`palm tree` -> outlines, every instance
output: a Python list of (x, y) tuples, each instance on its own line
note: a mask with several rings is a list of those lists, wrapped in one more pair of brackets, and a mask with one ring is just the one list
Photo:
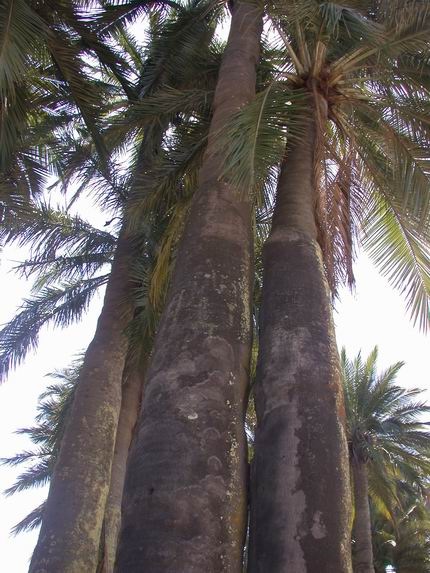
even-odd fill
[(259, 5), (241, 1), (234, 3), (230, 33), (218, 77), (207, 148), (199, 175), (199, 184), (193, 199), (185, 230), (178, 250), (169, 293), (157, 334), (151, 359), (146, 375), (143, 404), (136, 437), (129, 458), (125, 488), (123, 524), (117, 559), (118, 570), (141, 571), (142, 563), (151, 571), (241, 570), (243, 537), (245, 532), (246, 486), (245, 434), (243, 425), (251, 342), (252, 231), (250, 199), (223, 175), (223, 156), (215, 148), (219, 132), (226, 127), (233, 113), (252, 99), (255, 89), (262, 11)]
[(419, 400), (420, 389), (405, 389), (395, 384), (396, 377), (403, 363), (397, 363), (378, 375), (376, 369), (377, 347), (363, 362), (360, 354), (352, 361), (348, 361), (344, 348), (341, 354), (341, 362), (345, 401), (350, 462), (354, 489), (355, 513), (353, 532), (354, 546), (354, 570), (360, 573), (374, 573), (369, 499), (370, 495), (380, 503), (387, 499), (392, 513), (395, 506), (396, 492), (395, 486), (400, 477), (411, 483), (424, 489), (424, 482), (430, 470), (430, 432), (426, 431), (427, 422), (422, 421), (422, 416), (430, 411), (430, 407)]
[[(30, 243), (34, 248), (33, 257), (19, 266), (19, 271), (27, 277), (36, 275), (35, 295), (25, 301), (21, 311), (0, 333), (0, 344), (2, 351), (0, 362), (5, 370), (15, 362), (22, 360), (29, 348), (36, 346), (40, 329), (48, 322), (63, 326), (80, 319), (96, 291), (109, 280), (109, 274), (99, 274), (111, 261), (115, 251), (116, 237), (107, 232), (95, 229), (79, 218), (43, 207), (40, 212), (33, 209), (31, 224), (26, 220), (17, 221), (15, 227), (7, 230), (8, 241), (14, 239), (22, 245)], [(168, 236), (160, 221), (158, 228), (154, 227), (149, 238), (145, 240), (145, 257), (139, 261), (139, 269), (133, 269), (134, 279), (139, 286), (139, 310), (135, 312), (130, 328), (126, 361), (121, 388), (121, 406), (112, 461), (111, 477), (103, 522), (103, 534), (101, 542), (103, 572), (112, 572), (120, 519), (120, 511), (126, 459), (139, 408), (142, 383), (138, 370), (138, 365), (150, 351), (153, 333), (157, 319), (157, 310), (150, 301), (149, 291), (158, 262), (157, 256), (160, 242), (156, 235)], [(55, 436), (55, 450), (40, 453), (49, 457), (49, 465), (38, 464), (32, 472), (23, 475), (36, 476), (39, 469), (43, 469), (43, 480), (51, 479), (63, 436), (55, 427), (57, 414), (50, 425), (45, 418), (45, 403), (41, 408), (47, 434)], [(23, 527), (29, 520), (32, 527), (38, 525), (46, 505), (45, 503), (22, 522)], [(79, 368), (74, 368), (73, 390), (79, 374)], [(67, 418), (70, 414), (72, 403), (69, 399), (67, 407)], [(158, 285), (165, 278), (158, 276)]]
[[(118, 522), (118, 504), (122, 490), (124, 464), (133, 425), (133, 418), (136, 414), (138, 407), (137, 399), (138, 391), (130, 392), (134, 395), (129, 401), (128, 413), (122, 409), (125, 427), (118, 437), (116, 444), (120, 447), (119, 440), (123, 444), (114, 455), (113, 462), (118, 471), (112, 475), (111, 482), (115, 482), (115, 492), (110, 488), (110, 496), (106, 497), (111, 475), (110, 466), (112, 455), (110, 448), (116, 427), (114, 423), (110, 426), (111, 432), (107, 432), (99, 423), (94, 425), (98, 432), (92, 431), (93, 444), (97, 450), (92, 452), (84, 435), (87, 431), (86, 423), (92, 418), (83, 407), (90, 408), (96, 412), (108, 406), (115, 416), (119, 415), (121, 381), (128, 342), (124, 332), (128, 320), (126, 314), (130, 318), (134, 308), (133, 288), (124, 281), (133, 259), (138, 257), (136, 251), (131, 248), (133, 240), (130, 236), (125, 223), (117, 243), (114, 260), (120, 259), (121, 269), (118, 273), (118, 284), (124, 292), (118, 292), (118, 299), (113, 298), (110, 305), (104, 307), (100, 320), (114, 321), (113, 330), (104, 325), (101, 332), (96, 332), (95, 339), (101, 339), (96, 348), (92, 345), (87, 352), (81, 377), (87, 381), (78, 385), (79, 390), (70, 416), (69, 431), (64, 439), (51, 484), (50, 493), (45, 511), (39, 543), (33, 558), (33, 568), (37, 568), (41, 562), (50, 567), (46, 560), (48, 552), (50, 562), (57, 563), (52, 567), (57, 567), (60, 561), (72, 567), (81, 558), (87, 559), (85, 567), (92, 567), (91, 563), (96, 564), (98, 544), (96, 537), (104, 517), (105, 521), (104, 537), (107, 539), (106, 548), (110, 555), (104, 565), (106, 570), (111, 570), (114, 545), (111, 541), (117, 536)], [(210, 41), (213, 30), (206, 8), (191, 7), (188, 13), (185, 32), (181, 34), (180, 23), (176, 23), (176, 34), (171, 34), (167, 49), (149, 59), (144, 67), (139, 87), (141, 93), (149, 94), (146, 100), (166, 81), (166, 71), (180, 68), (186, 60), (178, 49), (178, 41), (199, 46), (201, 58), (205, 53), (201, 40)], [(43, 323), (51, 319), (61, 322), (61, 304), (57, 305), (65, 289), (57, 289), (55, 293), (49, 288), (47, 292), (41, 292), (35, 314), (25, 308), (20, 316), (31, 320), (37, 333)], [(138, 155), (133, 182), (133, 188), (129, 202), (135, 208), (137, 192), (145, 187), (145, 178), (135, 174), (137, 169), (146, 173), (149, 169), (148, 159), (152, 156), (154, 150), (158, 152), (162, 141), (154, 144), (153, 135), (163, 136), (163, 130), (155, 130), (146, 121), (145, 137)], [(64, 496), (64, 500), (69, 500), (73, 505), (74, 517), (91, 529), (91, 534), (77, 539), (73, 534), (73, 518), (65, 511), (63, 515), (66, 519), (62, 522), (62, 517), (56, 510), (56, 499)], [(169, 257), (173, 244), (171, 236), (178, 228), (176, 210), (169, 205), (164, 209), (170, 212), (170, 216), (174, 224), (169, 225), (162, 244), (160, 254), (164, 254), (164, 266)], [(89, 354), (94, 355), (109, 356), (96, 369), (100, 384), (96, 382), (92, 373), (85, 369), (85, 363), (89, 363)], [(166, 90), (165, 114), (169, 119), (177, 114), (175, 102), (172, 103), (174, 92)], [(128, 383), (124, 388), (129, 387), (135, 391), (143, 377), (135, 372), (128, 372)], [(141, 122), (145, 112), (140, 100), (130, 107), (132, 119), (136, 120), (136, 114)], [(82, 486), (83, 480), (96, 485), (95, 477), (99, 478), (100, 487), (88, 492)], [(19, 348), (9, 345), (5, 353), (6, 359), (13, 357), (19, 355)], [(200, 156), (195, 151), (188, 160), (188, 177), (192, 176), (192, 165)], [(115, 262), (113, 269), (108, 278), (107, 296), (114, 281)], [(55, 551), (45, 551), (46, 539), (55, 541)], [(111, 518), (111, 527), (106, 527), (106, 512), (103, 499), (107, 499), (107, 510)], [(110, 380), (112, 389), (117, 393), (110, 396), (106, 391), (105, 380)], [(84, 452), (76, 448), (76, 440), (81, 434), (83, 446), (85, 442)], [(67, 320), (75, 318), (85, 305), (78, 305), (79, 312), (66, 315)], [(69, 477), (63, 483), (55, 476), (61, 472)], [(102, 170), (100, 174), (112, 184), (109, 172)], [(67, 448), (73, 441), (75, 445), (73, 449), (76, 459), (72, 459), (71, 452)], [(45, 311), (41, 322), (34, 321), (36, 315), (40, 317), (38, 310)], [(157, 285), (160, 283), (160, 263), (154, 270), (157, 274)], [(84, 506), (92, 518), (86, 521), (83, 517)], [(5, 334), (15, 335), (14, 324), (12, 324)], [(169, 65), (160, 66), (160, 61), (169, 56)], [(164, 101), (158, 89), (157, 104)], [(205, 104), (206, 110), (211, 99), (205, 94)], [(72, 489), (76, 493), (66, 495), (65, 489)], [(192, 59), (194, 50), (188, 50), (188, 58)], [(80, 501), (81, 511), (77, 511), (76, 499)], [(174, 22), (169, 21), (165, 27), (174, 27)], [(91, 390), (85, 391), (85, 384), (91, 384)], [(121, 32), (121, 40), (124, 46), (125, 33)], [(34, 311), (34, 301), (30, 301), (29, 307)], [(183, 66), (187, 70), (194, 69), (193, 65)], [(198, 66), (200, 59), (195, 58), (194, 67)], [(87, 285), (86, 294), (94, 291)], [(186, 209), (186, 201), (182, 201), (182, 210)], [(116, 355), (116, 371), (112, 361)], [(52, 295), (50, 301), (46, 301), (46, 295)], [(64, 306), (66, 314), (71, 304)], [(80, 403), (79, 396), (84, 396), (84, 402)], [(192, 110), (185, 113), (195, 113), (195, 104)], [(88, 184), (89, 180), (86, 175), (83, 181)], [(145, 195), (150, 197), (148, 185)], [(111, 137), (110, 130), (106, 132), (106, 137)], [(185, 81), (185, 75), (181, 75), (181, 82)], [(127, 211), (124, 220), (131, 216)], [(149, 113), (154, 114), (154, 104)], [(91, 391), (93, 402), (88, 399)], [(65, 303), (69, 303), (73, 300), (69, 297)], [(122, 419), (120, 415), (119, 423), (122, 428)], [(56, 539), (51, 538), (49, 531), (54, 535)], [(187, 126), (183, 115), (182, 123)], [(116, 351), (111, 355), (113, 345)], [(43, 302), (48, 302), (48, 306), (43, 306)], [(32, 342), (31, 336), (25, 340)], [(127, 308), (127, 314), (121, 311)], [(79, 282), (78, 290), (83, 285)], [(107, 398), (112, 398), (108, 405)], [(186, 190), (188, 185), (181, 186)], [(98, 510), (94, 510), (96, 502)], [(6, 368), (11, 364), (7, 361)], [(136, 130), (135, 123), (132, 128)], [(123, 290), (129, 288), (127, 293)], [(211, 74), (207, 77), (210, 81)], [(103, 476), (101, 471), (104, 467)], [(115, 343), (110, 344), (109, 340)], [(160, 218), (160, 213), (156, 214)]]
[[(82, 359), (80, 357), (69, 367), (61, 371), (57, 371), (49, 375), (57, 381), (49, 386), (40, 396), (37, 410), (36, 423), (33, 427), (18, 429), (17, 433), (27, 435), (34, 444), (34, 449), (24, 451), (9, 458), (2, 459), (1, 463), (14, 467), (23, 464), (27, 465), (25, 471), (19, 475), (15, 483), (5, 491), (5, 495), (11, 495), (24, 490), (45, 485), (50, 479), (70, 411)], [(31, 530), (39, 526), (42, 520), (45, 503), (42, 503), (12, 528), (12, 533), (17, 534), (23, 531)]]
[(230, 145), (225, 170), (233, 180), (252, 185), (266, 177), (267, 169), (280, 163), (271, 233), (264, 248), (264, 281), (260, 319), (260, 342), (255, 393), (257, 416), (255, 478), (251, 540), (251, 571), (280, 571), (290, 567), (298, 571), (349, 571), (349, 480), (339, 364), (333, 327), (331, 295), (335, 296), (338, 283), (353, 282), (352, 261), (355, 247), (359, 239), (385, 275), (404, 292), (413, 318), (427, 326), (430, 287), (429, 224), (428, 125), (420, 111), (427, 108), (429, 95), (425, 69), (429, 52), (430, 8), (429, 2), (321, 2), (305, 1), (275, 4), (269, 11), (274, 30), (286, 56), (279, 62), (277, 78), (231, 123), (221, 143)]
[(427, 517), (419, 519), (409, 515), (405, 516), (400, 522), (391, 544), (392, 549), (391, 554), (391, 563), (393, 568), (396, 573), (428, 573), (430, 570), (430, 544), (429, 540), (430, 528), (429, 518), (427, 513)]
[(426, 505), (426, 494), (417, 493), (416, 489), (413, 493), (409, 490), (406, 500), (402, 499), (402, 507), (396, 509), (394, 520), (386, 516), (377, 509), (370, 498), (372, 521), (372, 537), (374, 552), (375, 573), (385, 573), (387, 566), (391, 566), (396, 573), (427, 573), (430, 569), (430, 532), (429, 511)]
[[(15, 483), (5, 491), (5, 495), (11, 495), (29, 488), (45, 485), (51, 479), (71, 410), (83, 357), (79, 357), (70, 367), (49, 375), (58, 381), (54, 384), (49, 386), (39, 398), (38, 412), (35, 426), (18, 430), (19, 434), (26, 434), (38, 448), (20, 453), (10, 458), (1, 460), (2, 463), (12, 466), (31, 463), (18, 477)], [(121, 407), (112, 464), (110, 487), (105, 510), (97, 571), (101, 573), (112, 573), (121, 516), (121, 502), (125, 471), (126, 460), (139, 407), (142, 384), (136, 372), (129, 367), (123, 381)], [(16, 534), (39, 527), (42, 521), (46, 505), (46, 501), (32, 511), (13, 528), (12, 532)]]

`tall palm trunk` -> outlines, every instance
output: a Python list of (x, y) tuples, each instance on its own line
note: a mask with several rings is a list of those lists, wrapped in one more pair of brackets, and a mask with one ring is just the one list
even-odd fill
[(178, 253), (168, 299), (155, 341), (151, 364), (145, 376), (145, 390), (137, 434), (129, 457), (123, 504), (123, 520), (116, 566), (117, 572), (175, 573), (182, 572), (193, 573), (227, 571), (233, 573), (241, 571), (242, 547), (246, 524), (246, 447), (244, 431), (244, 412), (251, 344), (252, 239), (250, 202), (222, 174), (222, 159), (215, 144), (218, 134), (234, 112), (250, 100), (254, 95), (262, 16), (260, 8), (249, 2), (240, 2), (234, 7), (230, 33), (217, 84), (208, 147), (200, 174), (199, 184)]
[(250, 569), (253, 573), (342, 573), (350, 571), (349, 507), (350, 503), (347, 449), (343, 424), (344, 413), (339, 374), (339, 365), (332, 319), (330, 295), (324, 271), (314, 214), (315, 209), (314, 167), (315, 123), (310, 118), (300, 142), (291, 146), (281, 170), (271, 233), (264, 248), (264, 279), (260, 325), (259, 354), (255, 392), (257, 419), (255, 450), (255, 481), (253, 485)]
[(101, 530), (110, 483), (112, 458), (121, 402), (121, 382), (127, 348), (127, 338), (123, 332), (133, 312), (131, 285), (128, 280), (129, 254), (129, 240), (121, 233), (114, 259), (102, 309), (94, 337), (87, 350), (78, 382), (72, 409), (52, 478), (38, 542), (31, 561), (30, 573), (90, 573), (96, 570)]
[(354, 573), (374, 573), (372, 541), (371, 530), (370, 512), (368, 492), (368, 480), (366, 464), (354, 458), (351, 464), (354, 490), (355, 514), (353, 529), (353, 537), (355, 541), (354, 558)]
[(101, 573), (113, 573), (115, 557), (121, 522), (121, 505), (124, 486), (127, 459), (140, 408), (143, 379), (140, 372), (132, 370), (126, 377), (123, 383), (121, 407), (116, 437), (115, 448), (113, 456), (110, 487), (105, 509), (104, 524), (102, 535), (103, 565), (101, 569)]

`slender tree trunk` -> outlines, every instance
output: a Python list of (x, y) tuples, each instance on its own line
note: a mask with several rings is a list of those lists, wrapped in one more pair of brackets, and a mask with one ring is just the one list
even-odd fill
[(242, 565), (242, 549), (246, 525), (246, 442), (244, 432), (245, 398), (247, 388), (251, 341), (251, 289), (253, 274), (251, 208), (249, 200), (222, 176), (222, 157), (215, 151), (218, 131), (226, 125), (232, 113), (249, 101), (255, 93), (255, 69), (258, 58), (262, 13), (255, 4), (240, 1), (234, 9), (230, 33), (218, 80), (208, 147), (200, 174), (199, 184), (178, 253), (168, 299), (157, 333), (151, 364), (145, 376), (145, 390), (137, 434), (129, 456), (123, 506), (123, 518), (116, 568), (119, 573), (165, 573), (240, 572)]
[(353, 459), (351, 463), (354, 489), (355, 513), (353, 528), (353, 537), (355, 541), (354, 558), (354, 573), (374, 573), (372, 539), (371, 530), (370, 511), (368, 493), (368, 478), (366, 464), (357, 460)]
[(125, 379), (123, 384), (121, 408), (119, 419), (113, 458), (110, 487), (106, 505), (102, 537), (103, 553), (103, 562), (102, 573), (113, 573), (118, 538), (121, 522), (121, 505), (124, 486), (127, 459), (140, 408), (143, 378), (140, 372), (132, 371)]
[(281, 170), (271, 233), (264, 248), (264, 281), (260, 325), (259, 354), (255, 392), (257, 419), (255, 450), (255, 482), (253, 486), (250, 572), (255, 573), (344, 573), (351, 571), (349, 526), (350, 504), (348, 463), (340, 373), (332, 316), (330, 294), (325, 276), (315, 221), (314, 157), (315, 135), (314, 121), (310, 118), (301, 142), (290, 148)]
[(31, 561), (30, 573), (90, 573), (96, 570), (101, 530), (110, 481), (112, 459), (121, 401), (121, 382), (127, 348), (127, 338), (123, 332), (133, 312), (132, 293), (128, 279), (129, 245), (127, 238), (122, 234), (119, 239), (106, 292), (103, 306), (94, 337), (87, 350), (78, 383), (71, 413), (52, 479), (38, 542)]

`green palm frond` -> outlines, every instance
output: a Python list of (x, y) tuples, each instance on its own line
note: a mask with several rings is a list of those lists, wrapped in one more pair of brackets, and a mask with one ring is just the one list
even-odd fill
[(159, 154), (150, 171), (136, 174), (132, 184), (132, 189), (128, 206), (128, 212), (131, 227), (139, 226), (140, 221), (155, 213), (165, 213), (170, 211), (175, 205), (177, 201), (191, 196), (197, 187), (198, 170), (200, 166), (207, 143), (206, 139), (209, 121), (207, 116), (201, 116), (199, 121), (181, 122), (171, 133), (168, 140), (168, 147), (163, 154)]
[(42, 521), (45, 506), (45, 502), (44, 502), (33, 510), (13, 527), (11, 531), (12, 535), (17, 535), (22, 532), (31, 531), (39, 527)]
[(368, 465), (370, 495), (373, 502), (386, 517), (393, 516), (396, 510), (402, 503), (398, 493), (398, 483), (402, 479), (416, 487), (423, 487), (430, 470), (430, 433), (427, 429), (428, 422), (422, 420), (430, 411), (430, 406), (418, 399), (422, 391), (415, 389), (406, 389), (396, 384), (396, 378), (404, 363), (398, 362), (379, 374), (376, 369), (377, 359), (377, 347), (364, 361), (360, 354), (352, 361), (347, 358), (344, 348), (341, 353), (341, 364), (347, 422), (347, 433), (351, 456)]
[(0, 99), (3, 105), (7, 105), (7, 99), (12, 99), (16, 96), (17, 86), (22, 83), (22, 78), (26, 76), (28, 66), (32, 65), (31, 56), (40, 44), (50, 33), (47, 25), (25, 0), (1, 0), (0, 5)]
[(372, 507), (373, 520), (372, 531), (375, 565), (381, 568), (376, 571), (383, 571), (389, 564), (396, 571), (403, 573), (428, 573), (430, 569), (430, 542), (430, 525), (429, 512), (425, 505), (425, 496), (418, 494), (413, 489), (407, 488), (407, 493), (403, 511), (396, 513), (394, 524), (383, 515), (376, 506)]
[(371, 259), (392, 284), (404, 295), (407, 301), (407, 307), (415, 324), (419, 323), (422, 329), (428, 329), (430, 322), (430, 248), (427, 241), (427, 237), (422, 233), (417, 225), (413, 225), (412, 221), (392, 202), (384, 201), (383, 197), (375, 198), (368, 209), (367, 218), (363, 229), (364, 235), (363, 246), (368, 252)]
[(33, 465), (25, 471), (18, 475), (16, 483), (5, 490), (4, 494), (8, 496), (35, 487), (40, 487), (47, 484), (50, 477), (52, 469), (50, 466), (50, 461), (47, 455), (47, 452), (41, 451), (34, 454), (39, 461)]
[[(0, 24), (0, 58), (1, 62), (0, 91), (0, 120), (2, 124), (0, 146), (0, 170), (6, 170), (19, 147), (20, 139), (26, 135), (26, 129), (32, 124), (35, 113), (39, 113), (42, 108), (55, 110), (56, 114), (64, 110), (76, 109), (90, 132), (100, 158), (107, 162), (107, 153), (101, 133), (101, 117), (106, 110), (107, 98), (112, 93), (112, 86), (100, 81), (103, 75), (101, 66), (109, 67), (116, 80), (125, 89), (130, 87), (125, 78), (128, 70), (127, 63), (108, 45), (104, 46), (93, 31), (79, 17), (75, 9), (66, 3), (37, 2), (29, 3), (24, 0), (3, 0)], [(94, 55), (102, 61), (94, 67)], [(94, 9), (88, 6), (86, 10)]]
[(38, 208), (34, 207), (29, 214), (29, 220), (24, 222), (20, 220), (9, 221), (7, 226), (0, 231), (0, 238), (6, 244), (14, 243), (21, 247), (30, 246), (34, 255), (42, 255), (48, 258), (56, 257), (62, 250), (71, 253), (85, 253), (102, 254), (112, 252), (116, 243), (116, 238), (108, 232), (96, 228), (78, 216), (71, 216), (65, 211), (54, 209), (48, 205), (42, 203)]
[(60, 283), (71, 282), (79, 279), (92, 277), (97, 273), (102, 270), (104, 266), (112, 262), (114, 251), (111, 250), (106, 252), (96, 254), (92, 253), (74, 254), (71, 256), (62, 255), (53, 257), (45, 257), (43, 254), (41, 257), (30, 259), (16, 265), (13, 269), (16, 274), (27, 279), (33, 275), (37, 276), (33, 288), (33, 292), (46, 286)]
[[(118, 30), (126, 29), (129, 26), (139, 20), (146, 14), (150, 14), (154, 7), (154, 0), (112, 0), (105, 3), (102, 10), (94, 11), (85, 14), (84, 19), (94, 23), (95, 28), (102, 38), (108, 34), (114, 34)], [(156, 6), (158, 10), (157, 15), (166, 16), (169, 12), (169, 8), (178, 11), (183, 11), (183, 3), (172, 0), (159, 0)]]
[(88, 308), (89, 303), (99, 288), (106, 284), (109, 275), (103, 275), (83, 280), (79, 280), (58, 286), (46, 286), (29, 299), (25, 299), (17, 315), (0, 330), (0, 378), (4, 379), (11, 368), (22, 362), (28, 352), (35, 349), (38, 343), (40, 330), (45, 324), (52, 323), (58, 327), (65, 327), (81, 318), (83, 314)]
[(208, 108), (212, 102), (213, 92), (201, 89), (193, 89), (181, 90), (167, 86), (157, 90), (154, 95), (147, 96), (134, 103), (128, 107), (123, 117), (114, 118), (114, 125), (122, 125), (130, 129), (136, 129), (136, 126), (143, 126), (158, 119), (162, 121), (167, 119), (173, 122), (178, 121), (178, 114), (189, 116), (194, 114), (198, 116)]
[(225, 157), (224, 176), (233, 181), (239, 188), (251, 193), (262, 184), (273, 167), (279, 164), (285, 153), (286, 142), (302, 135), (305, 122), (308, 116), (308, 104), (306, 91), (298, 90), (291, 90), (287, 82), (275, 80), (265, 89), (257, 95), (251, 103), (236, 114), (229, 124), (229, 128), (219, 135), (220, 148), (227, 146)]
[(31, 108), (37, 103), (37, 96), (29, 91), (27, 86), (22, 86), (13, 99), (2, 102), (0, 100), (0, 172), (9, 172), (11, 168), (11, 159), (20, 146), (22, 133), (27, 123)]
[(214, 54), (212, 41), (215, 30), (215, 25), (222, 13), (222, 8), (219, 4), (211, 2), (200, 2), (195, 4), (188, 4), (187, 9), (175, 14), (170, 18), (162, 19), (158, 21), (151, 21), (150, 35), (147, 50), (147, 58), (143, 68), (139, 86), (139, 94), (141, 98), (148, 94), (152, 93), (162, 85), (185, 88), (191, 85), (197, 87), (199, 81), (205, 83), (205, 74), (208, 70), (208, 62), (217, 69), (219, 62), (218, 54)]
[[(28, 466), (17, 478), (14, 484), (5, 491), (6, 496), (35, 487), (41, 487), (50, 480), (73, 401), (75, 389), (83, 357), (79, 357), (66, 369), (54, 372), (50, 376), (57, 379), (57, 383), (48, 386), (46, 390), (39, 396), (39, 402), (37, 407), (36, 426), (29, 428), (22, 428), (16, 432), (25, 435), (38, 447), (33, 450), (21, 452), (11, 457), (2, 459), (0, 463), (14, 467), (21, 465)], [(42, 503), (11, 529), (13, 534), (34, 529), (40, 524), (43, 515), (44, 503)]]

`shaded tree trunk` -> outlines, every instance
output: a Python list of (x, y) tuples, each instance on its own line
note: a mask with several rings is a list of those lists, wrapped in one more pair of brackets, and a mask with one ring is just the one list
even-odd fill
[(344, 413), (339, 364), (332, 318), (330, 294), (324, 271), (314, 214), (315, 204), (314, 167), (315, 125), (310, 118), (302, 139), (289, 149), (279, 177), (276, 203), (271, 233), (264, 248), (264, 276), (260, 326), (259, 353), (255, 391), (257, 418), (255, 449), (255, 483), (252, 488), (250, 571), (256, 573), (345, 573), (351, 571), (349, 525), (350, 503), (347, 447), (344, 429)]
[(127, 347), (127, 340), (124, 330), (133, 312), (133, 301), (130, 283), (128, 279), (129, 255), (129, 241), (122, 233), (119, 239), (101, 312), (94, 337), (87, 350), (77, 385), (72, 409), (52, 478), (40, 533), (30, 566), (30, 573), (90, 573), (96, 569), (101, 531), (110, 482), (112, 458), (121, 403), (121, 383)]
[(250, 201), (222, 176), (222, 158), (216, 148), (217, 132), (224, 127), (232, 114), (251, 99), (255, 92), (255, 69), (258, 57), (262, 16), (261, 9), (250, 3), (239, 2), (234, 10), (229, 38), (220, 71), (214, 102), (214, 111), (207, 150), (200, 173), (199, 184), (178, 253), (168, 298), (155, 341), (151, 364), (145, 376), (145, 391), (137, 434), (130, 453), (124, 494), (122, 527), (115, 571), (123, 573), (164, 573), (239, 572), (242, 566), (242, 549), (246, 525), (246, 443), (244, 431), (245, 406), (251, 343), (251, 287), (253, 277), (251, 211)]
[(355, 515), (353, 527), (353, 539), (355, 540), (354, 557), (354, 573), (375, 573), (373, 562), (373, 555), (370, 512), (368, 493), (368, 480), (366, 464), (359, 460), (353, 459), (351, 464), (354, 490), (355, 511)]
[(107, 498), (102, 536), (103, 565), (100, 569), (101, 573), (113, 573), (115, 557), (121, 522), (121, 505), (124, 486), (127, 459), (140, 408), (143, 376), (137, 371), (132, 371), (126, 377), (123, 383), (121, 409), (119, 419), (112, 465), (111, 479), (109, 493)]

